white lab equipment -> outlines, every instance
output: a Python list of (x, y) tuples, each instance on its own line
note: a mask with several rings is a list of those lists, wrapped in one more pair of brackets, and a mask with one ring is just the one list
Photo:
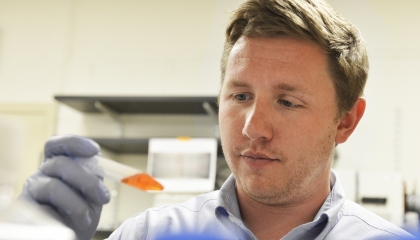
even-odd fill
[(21, 239), (30, 240), (76, 240), (76, 236), (72, 230), (68, 228), (63, 224), (57, 221), (48, 214), (42, 211), (38, 206), (34, 206), (32, 203), (19, 199), (10, 204), (7, 208), (0, 210), (0, 240), (23, 240)]
[(404, 206), (405, 202), (404, 197), (404, 185), (402, 177), (396, 172), (384, 172), (362, 171), (358, 171), (358, 201), (362, 206), (389, 221), (401, 227), (404, 225), (404, 213), (405, 215)]
[(32, 204), (23, 200), (14, 200), (17, 191), (15, 182), (16, 180), (16, 175), (19, 165), (22, 165), (22, 157), (21, 153), (24, 148), (25, 130), (25, 125), (20, 119), (14, 116), (0, 114), (0, 207), (0, 240), (9, 240), (22, 239), (33, 240), (37, 239), (50, 240), (56, 239), (63, 240), (76, 240), (74, 232)]
[(217, 154), (217, 140), (214, 138), (151, 138), (149, 141), (148, 166), (147, 164), (148, 173), (157, 180), (165, 187), (163, 191), (168, 192), (183, 193), (206, 192), (214, 190), (215, 182)]
[(346, 193), (346, 198), (359, 204), (365, 208), (387, 220), (401, 227), (404, 227), (404, 219), (405, 211), (404, 206), (405, 202), (404, 197), (404, 184), (401, 175), (396, 172), (357, 171), (350, 169), (334, 169)]

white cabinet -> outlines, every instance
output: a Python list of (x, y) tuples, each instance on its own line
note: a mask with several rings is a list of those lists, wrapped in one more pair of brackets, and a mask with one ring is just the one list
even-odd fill
[[(64, 113), (59, 114), (59, 133), (71, 133), (85, 136), (94, 140), (100, 144), (104, 155), (120, 162), (146, 171), (147, 161), (148, 141), (149, 137), (177, 137), (181, 136), (198, 137), (219, 137), (217, 117), (217, 96), (201, 97), (133, 97), (103, 96), (56, 96), (55, 99), (63, 104), (64, 110), (78, 116), (71, 119)], [(100, 224), (100, 228), (113, 228), (116, 221), (117, 225), (132, 215), (153, 205), (156, 194), (142, 192), (123, 185), (108, 183), (107, 184), (114, 194), (113, 203), (105, 207)], [(219, 139), (218, 156), (218, 168), (216, 172), (221, 174), (216, 177), (216, 187), (217, 189), (227, 176), (226, 172), (228, 168), (223, 156)], [(73, 128), (74, 131), (66, 131)]]

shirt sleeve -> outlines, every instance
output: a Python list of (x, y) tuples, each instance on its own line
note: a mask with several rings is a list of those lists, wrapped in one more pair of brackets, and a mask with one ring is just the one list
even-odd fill
[(109, 237), (108, 240), (136, 240), (143, 239), (144, 233), (144, 229), (141, 228), (138, 223), (134, 217), (131, 217), (123, 222)]

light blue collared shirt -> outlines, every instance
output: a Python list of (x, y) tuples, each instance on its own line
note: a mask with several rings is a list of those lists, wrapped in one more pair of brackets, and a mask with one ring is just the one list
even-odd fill
[[(184, 203), (149, 209), (132, 217), (124, 222), (108, 239), (116, 239), (127, 240), (152, 239), (257, 239), (254, 235), (244, 224), (241, 218), (236, 192), (236, 181), (232, 174), (225, 182), (220, 190), (201, 195), (191, 199)], [(295, 228), (282, 238), (283, 240), (308, 239), (329, 239), (333, 240), (342, 239), (409, 239), (410, 235), (399, 227), (366, 210), (357, 204), (345, 199), (344, 192), (335, 173), (331, 170), (331, 192), (318, 212), (314, 221), (301, 225)]]

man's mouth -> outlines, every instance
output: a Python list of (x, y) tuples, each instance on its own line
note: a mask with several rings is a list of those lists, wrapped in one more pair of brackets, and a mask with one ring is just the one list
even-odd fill
[(279, 159), (272, 157), (269, 156), (263, 153), (247, 151), (243, 153), (240, 155), (244, 158), (251, 160), (260, 160), (275, 161), (279, 160)]

